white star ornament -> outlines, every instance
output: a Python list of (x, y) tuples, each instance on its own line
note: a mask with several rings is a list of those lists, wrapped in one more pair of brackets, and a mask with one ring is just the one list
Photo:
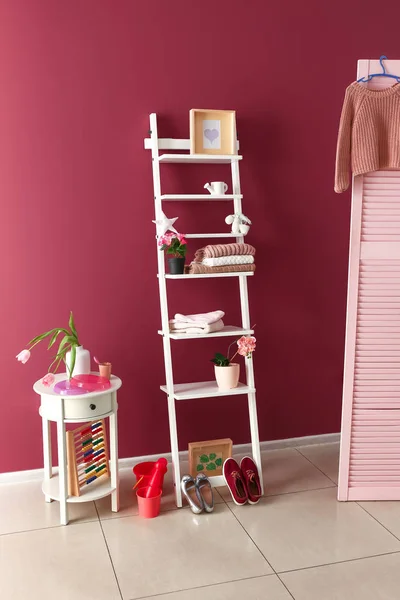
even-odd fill
[(178, 217), (173, 218), (169, 219), (162, 211), (156, 220), (151, 221), (156, 224), (157, 234), (158, 237), (164, 235), (168, 230), (173, 232), (178, 233), (176, 229), (172, 226), (178, 218)]

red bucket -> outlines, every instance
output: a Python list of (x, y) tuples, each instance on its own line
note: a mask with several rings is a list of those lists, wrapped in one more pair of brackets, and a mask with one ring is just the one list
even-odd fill
[(139, 482), (136, 488), (138, 490), (144, 487), (148, 486), (150, 481), (152, 472), (156, 463), (154, 461), (150, 462), (143, 462), (138, 464), (133, 468), (133, 472), (136, 477), (136, 482)]
[(143, 489), (138, 489), (136, 493), (137, 495), (139, 514), (141, 517), (148, 518), (153, 518), (158, 516), (160, 511), (160, 507), (162, 491), (161, 490), (155, 495), (150, 497), (146, 497), (147, 488), (141, 488)]

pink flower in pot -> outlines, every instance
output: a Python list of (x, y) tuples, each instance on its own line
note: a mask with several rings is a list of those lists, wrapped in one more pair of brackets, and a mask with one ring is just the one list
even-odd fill
[(238, 349), (237, 353), (250, 359), (252, 353), (256, 347), (256, 338), (252, 336), (243, 336), (237, 341)]
[(168, 257), (169, 268), (171, 274), (183, 274), (187, 247), (187, 241), (184, 234), (178, 233), (166, 233), (157, 240), (161, 251), (165, 251), (167, 255), (171, 255), (171, 258)]
[(230, 348), (234, 342), (229, 346), (227, 356), (225, 356), (220, 353), (216, 353), (213, 359), (215, 374), (218, 386), (221, 391), (236, 388), (238, 384), (240, 372), (240, 364), (232, 362), (233, 358), (238, 354), (249, 359), (254, 351), (256, 346), (256, 338), (252, 336), (243, 336), (236, 341), (238, 349), (231, 359), (228, 358)]

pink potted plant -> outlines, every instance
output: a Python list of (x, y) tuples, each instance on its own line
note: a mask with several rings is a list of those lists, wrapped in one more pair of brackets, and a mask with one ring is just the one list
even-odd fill
[[(250, 359), (256, 347), (256, 338), (252, 336), (243, 336), (234, 342), (228, 347), (227, 357), (220, 353), (216, 353), (214, 358), (210, 361), (214, 363), (215, 376), (218, 386), (221, 391), (232, 389), (237, 387), (240, 373), (240, 364), (232, 362), (236, 355), (238, 354), (247, 358)], [(235, 343), (237, 343), (238, 348), (234, 355), (229, 360), (229, 353), (231, 346)]]
[(183, 274), (184, 272), (185, 259), (187, 247), (186, 248), (187, 243), (184, 234), (176, 233), (166, 233), (159, 237), (158, 243), (160, 250), (165, 251), (167, 255), (172, 255), (168, 258), (169, 270), (170, 274)]

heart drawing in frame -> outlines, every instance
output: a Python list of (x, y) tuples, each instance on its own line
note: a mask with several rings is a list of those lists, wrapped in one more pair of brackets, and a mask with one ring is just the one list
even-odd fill
[(219, 137), (219, 132), (217, 129), (213, 128), (214, 129), (208, 129), (208, 128), (204, 130), (204, 136), (208, 139), (211, 144)]

